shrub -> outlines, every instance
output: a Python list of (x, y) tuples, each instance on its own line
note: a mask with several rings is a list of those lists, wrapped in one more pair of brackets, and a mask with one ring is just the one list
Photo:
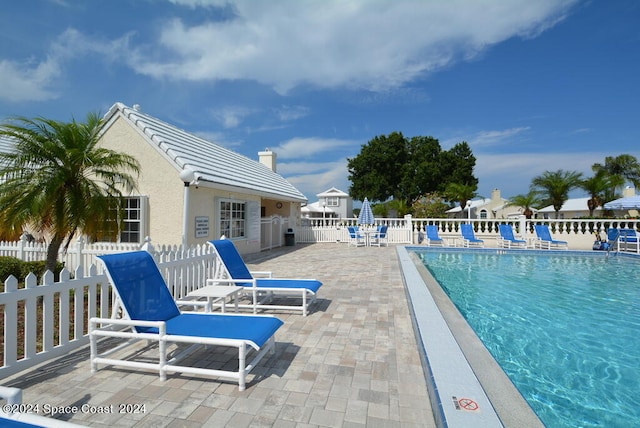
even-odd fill
[[(22, 283), (27, 275), (31, 272), (40, 280), (45, 272), (45, 261), (22, 261), (14, 257), (0, 256), (0, 278), (2, 292), (4, 289), (4, 283), (9, 276), (13, 275), (17, 279), (19, 283)], [(58, 262), (54, 274), (54, 281), (58, 281), (60, 272), (65, 265), (62, 263)]]
[(21, 276), (22, 268), (22, 261), (14, 257), (4, 256), (0, 256), (0, 281), (2, 282), (2, 286), (4, 287), (4, 283), (8, 277), (12, 275), (20, 281), (25, 277)]
[[(31, 271), (40, 280), (44, 274), (46, 261), (31, 261), (29, 262), (22, 262), (21, 271), (19, 279), (21, 282)], [(54, 281), (58, 281), (60, 272), (64, 266), (64, 264), (60, 262), (56, 262), (56, 267), (54, 273)]]

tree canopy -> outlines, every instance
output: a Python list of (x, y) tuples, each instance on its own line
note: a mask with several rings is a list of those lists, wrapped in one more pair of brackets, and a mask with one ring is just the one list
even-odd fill
[(350, 183), (349, 193), (354, 199), (361, 200), (367, 197), (371, 200), (385, 201), (390, 198), (406, 201), (410, 205), (422, 195), (434, 192), (444, 192), (448, 184), (455, 183), (477, 188), (478, 180), (473, 174), (476, 160), (467, 142), (460, 142), (449, 150), (443, 150), (437, 138), (420, 136), (406, 138), (401, 132), (394, 132), (388, 135), (377, 136), (364, 145), (357, 156), (347, 159)]

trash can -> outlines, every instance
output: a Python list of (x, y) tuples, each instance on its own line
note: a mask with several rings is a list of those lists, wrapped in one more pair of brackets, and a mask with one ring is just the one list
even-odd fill
[(294, 246), (295, 244), (295, 235), (293, 231), (293, 229), (289, 228), (285, 234), (285, 246)]

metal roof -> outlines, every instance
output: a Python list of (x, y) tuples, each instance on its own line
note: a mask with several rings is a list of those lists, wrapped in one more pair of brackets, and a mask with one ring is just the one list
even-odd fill
[[(590, 198), (586, 197), (584, 198), (580, 198), (568, 199), (562, 206), (559, 212), (578, 211), (588, 211), (588, 205), (587, 203)], [(549, 205), (537, 211), (540, 213), (551, 213), (555, 212), (553, 205)], [(596, 207), (596, 211), (601, 211), (602, 207)]]
[(304, 202), (308, 199), (287, 180), (266, 166), (257, 161), (199, 137), (140, 111), (139, 107), (131, 108), (121, 103), (115, 103), (105, 116), (105, 131), (119, 114), (144, 135), (147, 142), (160, 152), (176, 168), (177, 176), (184, 170), (192, 170), (203, 187), (227, 188), (276, 199)]

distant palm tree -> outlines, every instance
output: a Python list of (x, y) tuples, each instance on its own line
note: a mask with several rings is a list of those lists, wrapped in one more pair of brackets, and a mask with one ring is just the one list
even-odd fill
[(543, 174), (532, 179), (531, 190), (537, 192), (548, 204), (553, 205), (555, 211), (556, 219), (559, 218), (559, 212), (564, 204), (569, 198), (569, 192), (574, 189), (580, 186), (582, 179), (582, 174), (574, 171), (557, 170), (556, 172), (546, 171)]
[(13, 151), (0, 154), (0, 226), (10, 230), (19, 230), (26, 226), (32, 227), (49, 238), (46, 263), (46, 269), (54, 271), (59, 251), (66, 239), (65, 250), (78, 230), (89, 233), (104, 230), (120, 215), (123, 192), (131, 192), (136, 186), (135, 179), (130, 173), (138, 174), (140, 168), (136, 158), (97, 146), (102, 122), (97, 114), (89, 113), (85, 124), (73, 120), (68, 123), (42, 118), (17, 118), (7, 124), (0, 126), (0, 136), (6, 136), (16, 144)]
[(522, 194), (514, 196), (508, 200), (507, 206), (517, 206), (523, 208), (523, 214), (527, 219), (531, 219), (533, 215), (533, 211), (532, 208), (539, 208), (542, 202), (537, 191), (531, 191), (525, 195)]
[(447, 199), (451, 202), (459, 202), (461, 209), (461, 214), (466, 207), (468, 201), (478, 196), (477, 189), (477, 185), (472, 185), (456, 183), (450, 183), (446, 186), (444, 194)]
[(581, 183), (580, 187), (589, 193), (590, 198), (587, 202), (590, 217), (594, 217), (594, 212), (597, 207), (602, 206), (608, 201), (607, 197), (611, 195), (611, 190), (616, 188), (624, 184), (624, 180), (621, 176), (612, 175), (601, 169), (592, 177), (586, 179)]
[(640, 185), (640, 163), (636, 157), (628, 154), (622, 154), (616, 157), (606, 156), (604, 165), (597, 163), (592, 165), (592, 170), (596, 173), (604, 171), (610, 175), (620, 178), (618, 186), (621, 187), (624, 185), (624, 180), (628, 180), (633, 183), (637, 189)]

